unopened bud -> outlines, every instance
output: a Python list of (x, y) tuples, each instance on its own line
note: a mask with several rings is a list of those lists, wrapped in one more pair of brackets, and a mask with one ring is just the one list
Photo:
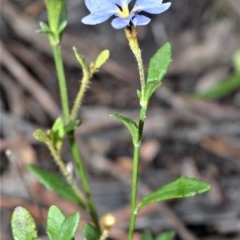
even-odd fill
[(110, 231), (114, 224), (115, 224), (116, 220), (114, 216), (112, 215), (114, 214), (109, 213), (105, 215), (101, 218), (101, 223), (103, 230), (105, 230)]

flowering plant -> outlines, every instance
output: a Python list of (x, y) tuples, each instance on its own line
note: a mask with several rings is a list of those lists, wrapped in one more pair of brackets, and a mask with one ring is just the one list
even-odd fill
[[(39, 129), (34, 132), (35, 138), (47, 145), (64, 178), (44, 170), (36, 166), (29, 166), (30, 171), (34, 174), (45, 187), (53, 190), (60, 195), (74, 202), (89, 212), (93, 224), (86, 224), (83, 229), (84, 240), (106, 240), (115, 220), (111, 213), (99, 219), (92, 195), (88, 179), (75, 138), (75, 130), (81, 125), (81, 121), (78, 117), (78, 111), (92, 75), (109, 59), (109, 50), (102, 51), (93, 63), (89, 64), (74, 46), (73, 51), (82, 69), (83, 76), (80, 87), (72, 108), (69, 108), (67, 87), (61, 52), (61, 38), (67, 23), (66, 4), (65, 0), (45, 0), (48, 16), (48, 24), (40, 22), (40, 31), (47, 35), (52, 48), (58, 79), (63, 113), (62, 117), (58, 118), (50, 129), (46, 131)], [(137, 92), (140, 107), (138, 121), (113, 112), (111, 116), (122, 122), (130, 132), (133, 145), (133, 168), (132, 177), (130, 222), (128, 232), (128, 240), (132, 240), (135, 228), (136, 219), (139, 211), (145, 206), (151, 203), (193, 196), (198, 193), (203, 193), (210, 189), (210, 184), (183, 176), (144, 197), (137, 203), (138, 189), (138, 172), (140, 157), (140, 151), (145, 120), (149, 102), (154, 93), (162, 83), (164, 77), (167, 72), (171, 62), (171, 43), (165, 43), (153, 56), (150, 60), (147, 74), (145, 74), (141, 52), (137, 36), (137, 26), (146, 25), (152, 20), (144, 14), (160, 14), (170, 8), (171, 2), (164, 3), (160, 0), (136, 0), (132, 7), (130, 7), (131, 0), (84, 0), (90, 14), (82, 19), (82, 23), (93, 25), (101, 23), (113, 17), (112, 26), (116, 29), (124, 29), (130, 48), (134, 55), (138, 66), (140, 82), (140, 88)], [(79, 214), (77, 213), (66, 217), (56, 205), (49, 208), (47, 223), (47, 233), (50, 240), (72, 240), (79, 224)], [(12, 227), (14, 239), (29, 240), (37, 237), (36, 226), (30, 214), (23, 208), (19, 207), (13, 212)], [(62, 159), (61, 152), (64, 138), (68, 139), (75, 164), (82, 186), (81, 190)], [(171, 240), (175, 235), (171, 232), (156, 238)], [(143, 235), (142, 240), (149, 240), (154, 238), (147, 232)], [(24, 227), (29, 230), (24, 231)]]

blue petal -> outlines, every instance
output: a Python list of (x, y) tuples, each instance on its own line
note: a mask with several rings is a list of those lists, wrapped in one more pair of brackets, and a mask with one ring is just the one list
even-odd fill
[(137, 15), (130, 21), (132, 22), (134, 26), (147, 25), (151, 20), (151, 19), (145, 16), (141, 15)]
[(92, 25), (98, 24), (103, 22), (109, 19), (113, 14), (111, 13), (106, 14), (106, 13), (99, 12), (95, 12), (95, 13), (90, 14), (82, 19), (82, 23)]
[(170, 8), (171, 4), (170, 2), (166, 3), (165, 3), (158, 7), (152, 8), (147, 8), (143, 10), (146, 12), (152, 14), (160, 14), (164, 12)]
[(101, 1), (103, 0), (85, 0), (85, 3), (91, 14), (90, 14), (82, 19), (82, 22), (85, 24), (93, 25), (101, 23), (109, 19), (112, 15), (116, 14), (119, 10), (119, 9), (114, 3), (109, 0)]
[(100, 11), (104, 14), (105, 13), (114, 13), (118, 11), (118, 8), (112, 1), (108, 0), (103, 0), (105, 1), (99, 0), (85, 0), (85, 3), (88, 9), (91, 13), (97, 12), (101, 12)]
[(116, 4), (121, 7), (127, 7), (128, 5), (132, 0), (109, 0), (112, 2), (115, 4)]
[(162, 1), (160, 0), (137, 0), (132, 11), (134, 12), (138, 12), (143, 11), (147, 12), (151, 14), (159, 14), (167, 10), (168, 10), (171, 5), (171, 3), (170, 2), (162, 4)]
[(126, 18), (122, 18), (118, 17), (114, 19), (113, 19), (111, 23), (112, 27), (116, 29), (121, 29), (129, 25), (130, 21), (131, 21), (131, 17)]

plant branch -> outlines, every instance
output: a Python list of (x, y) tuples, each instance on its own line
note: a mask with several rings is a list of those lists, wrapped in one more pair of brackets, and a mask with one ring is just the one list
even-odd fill
[(82, 158), (79, 152), (78, 148), (74, 134), (74, 132), (73, 132), (68, 135), (68, 137), (72, 153), (78, 172), (80, 178), (82, 182), (83, 189), (86, 197), (86, 206), (91, 216), (92, 220), (98, 229), (99, 231), (100, 229), (99, 218), (96, 210), (93, 198), (91, 192), (89, 183), (86, 172), (84, 167)]
[(85, 208), (86, 208), (86, 200), (83, 193), (81, 192), (73, 178), (72, 174), (68, 171), (59, 153), (52, 145), (48, 143), (49, 144), (47, 144), (52, 155), (56, 163), (64, 177), (75, 193), (81, 200), (81, 206)]
[(63, 120), (65, 124), (68, 124), (70, 120), (69, 107), (68, 98), (68, 94), (67, 90), (65, 74), (63, 65), (62, 56), (60, 48), (60, 45), (58, 44), (51, 43), (51, 45), (53, 53), (56, 69), (59, 87), (60, 93), (61, 102), (63, 114)]
[(86, 91), (88, 87), (90, 79), (92, 75), (89, 70), (89, 68), (86, 63), (84, 57), (80, 55), (75, 47), (73, 47), (73, 50), (76, 57), (82, 68), (83, 77), (82, 78), (80, 87), (76, 97), (74, 103), (73, 107), (71, 111), (71, 120), (75, 120), (76, 119), (78, 110), (82, 103), (83, 98)]
[(137, 199), (138, 187), (138, 172), (140, 156), (140, 150), (142, 139), (142, 137), (147, 108), (142, 106), (139, 115), (138, 134), (138, 140), (137, 144), (134, 144), (133, 163), (132, 185), (131, 204), (131, 210), (130, 223), (128, 236), (128, 240), (132, 240), (135, 227), (136, 220), (137, 214), (135, 210), (136, 208)]

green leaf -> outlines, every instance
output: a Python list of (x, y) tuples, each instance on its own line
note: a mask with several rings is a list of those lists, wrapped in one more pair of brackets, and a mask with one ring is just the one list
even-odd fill
[(149, 66), (148, 68), (148, 72), (146, 84), (144, 92), (144, 102), (148, 102), (151, 96), (161, 84), (163, 78), (167, 72), (170, 64), (172, 60), (171, 57), (171, 47), (170, 43), (165, 43), (153, 56), (150, 60)]
[(156, 81), (162, 81), (162, 79), (167, 72), (170, 64), (172, 60), (171, 57), (171, 44), (169, 43), (165, 43), (154, 55), (150, 60), (148, 71), (147, 82)]
[(175, 231), (168, 231), (164, 233), (157, 237), (156, 240), (173, 240), (173, 238), (174, 238), (176, 234), (175, 235)]
[(42, 169), (37, 166), (33, 165), (28, 165), (28, 167), (29, 171), (33, 173), (37, 178), (46, 188), (54, 191), (59, 195), (73, 202), (82, 206), (84, 206), (83, 200), (78, 197), (66, 181), (61, 178), (57, 175)]
[(240, 89), (240, 49), (233, 54), (233, 61), (234, 69), (234, 73), (225, 79), (215, 86), (209, 89), (204, 91), (200, 91), (194, 94), (193, 95), (194, 98), (198, 98), (200, 99), (207, 100), (218, 99), (229, 95), (233, 92), (239, 89)]
[(80, 216), (77, 212), (67, 217), (65, 217), (61, 210), (56, 206), (52, 205), (54, 206), (51, 206), (48, 212), (47, 227), (47, 233), (49, 237), (50, 240), (72, 240), (74, 236), (79, 224)]
[(73, 51), (75, 56), (83, 71), (84, 74), (84, 72), (89, 73), (89, 69), (84, 56), (83, 55), (79, 53), (78, 49), (74, 46), (73, 47)]
[(44, 131), (40, 129), (36, 129), (33, 134), (33, 137), (37, 140), (41, 142), (43, 142), (47, 144), (50, 140), (49, 136)]
[(54, 205), (50, 207), (48, 212), (47, 225), (46, 231), (48, 236), (50, 240), (58, 240), (58, 238), (59, 232), (63, 223), (65, 219), (65, 217), (61, 210), (56, 206)]
[(129, 131), (132, 137), (133, 144), (138, 144), (138, 127), (136, 123), (132, 120), (126, 117), (119, 114), (113, 113), (111, 114), (110, 115), (110, 116), (121, 121), (126, 127)]
[(89, 224), (85, 224), (83, 228), (83, 232), (84, 240), (99, 240), (101, 235), (101, 234), (93, 225)]
[(72, 119), (69, 124), (65, 126), (65, 133), (68, 134), (74, 131), (81, 125), (82, 121), (81, 119), (76, 119), (72, 121)]
[(60, 34), (63, 32), (67, 25), (67, 21), (65, 20), (61, 22), (59, 26), (58, 30)]
[(240, 88), (240, 74), (236, 73), (234, 74), (223, 81), (221, 82), (217, 85), (205, 91), (198, 92), (193, 95), (193, 97), (200, 99), (208, 100), (213, 99), (218, 99), (227, 96), (236, 90)]
[(109, 58), (110, 54), (110, 51), (106, 49), (102, 51), (98, 56), (95, 62), (94, 70), (95, 68), (95, 70), (99, 69), (102, 65), (106, 63), (106, 62)]
[(49, 26), (50, 30), (59, 38), (63, 30), (66, 26), (67, 20), (67, 12), (66, 1), (64, 0), (45, 0), (46, 7), (47, 9)]
[(36, 31), (38, 32), (36, 33), (43, 33), (48, 34), (52, 33), (49, 27), (46, 23), (42, 22), (39, 22), (40, 29)]
[(64, 124), (62, 118), (57, 118), (55, 122), (52, 127), (51, 131), (52, 135), (52, 143), (55, 149), (60, 150), (61, 150), (62, 145), (65, 133), (64, 126)]
[(211, 187), (208, 183), (184, 176), (181, 176), (181, 177), (174, 181), (162, 187), (158, 190), (150, 194), (142, 199), (137, 206), (136, 211), (137, 213), (143, 206), (156, 202), (165, 201), (167, 200), (181, 198), (191, 197), (197, 194), (203, 193), (209, 190)]
[(153, 240), (153, 238), (151, 232), (147, 230), (146, 229), (141, 237), (141, 240)]
[(144, 91), (144, 102), (148, 103), (151, 97), (160, 86), (161, 86), (162, 82), (157, 80), (155, 81), (151, 81), (146, 84)]
[(25, 208), (21, 207), (16, 207), (14, 211), (12, 216), (11, 223), (12, 232), (14, 240), (32, 240), (37, 239), (37, 235), (36, 226), (35, 222), (31, 215)]
[(55, 240), (71, 240), (73, 239), (79, 225), (80, 216), (79, 213), (75, 213), (65, 218), (62, 225), (57, 239)]

